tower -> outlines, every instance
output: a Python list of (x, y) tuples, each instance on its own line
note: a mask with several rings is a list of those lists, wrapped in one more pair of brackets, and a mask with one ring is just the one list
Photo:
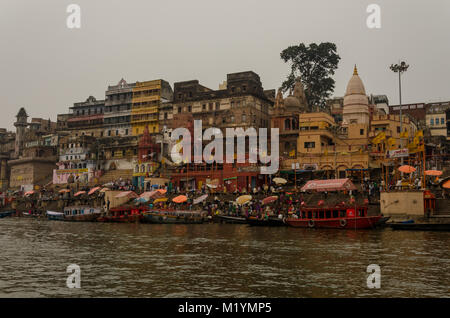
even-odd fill
[(356, 124), (369, 124), (369, 115), (368, 98), (366, 95), (365, 89), (362, 81), (358, 74), (357, 68), (355, 64), (353, 75), (350, 80), (349, 80), (344, 98), (343, 107), (343, 125)]
[(15, 157), (17, 158), (22, 154), (24, 139), (25, 132), (26, 128), (28, 125), (27, 120), (28, 116), (24, 108), (22, 106), (16, 116), (17, 120), (14, 124), (16, 128), (15, 145)]

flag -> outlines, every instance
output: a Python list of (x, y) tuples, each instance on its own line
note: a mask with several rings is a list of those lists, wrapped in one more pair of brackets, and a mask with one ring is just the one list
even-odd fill
[(387, 140), (387, 141), (389, 149), (391, 150), (395, 148), (396, 142), (395, 138), (392, 138), (392, 137)]
[(384, 132), (379, 132), (381, 133), (378, 133), (376, 137), (372, 139), (372, 143), (377, 144), (379, 143), (386, 138), (386, 136)]

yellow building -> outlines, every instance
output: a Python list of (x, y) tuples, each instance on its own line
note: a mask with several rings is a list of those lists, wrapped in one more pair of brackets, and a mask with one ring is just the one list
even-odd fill
[(132, 105), (131, 116), (132, 134), (136, 136), (143, 134), (145, 127), (148, 126), (149, 132), (152, 133), (159, 133), (159, 108), (162, 102), (166, 102), (172, 100), (173, 92), (169, 83), (160, 79), (156, 80), (141, 82), (136, 82), (136, 84), (132, 91)]

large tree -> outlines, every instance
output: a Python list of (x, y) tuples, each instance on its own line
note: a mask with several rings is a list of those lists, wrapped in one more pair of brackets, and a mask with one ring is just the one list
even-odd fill
[(291, 72), (282, 84), (282, 91), (284, 92), (294, 87), (295, 79), (300, 76), (303, 84), (306, 97), (310, 107), (325, 107), (326, 101), (333, 91), (335, 86), (335, 82), (332, 78), (339, 63), (340, 57), (336, 52), (336, 46), (334, 43), (327, 42), (318, 44), (312, 43), (308, 46), (302, 43), (298, 45), (289, 47), (283, 50), (280, 55), (283, 61), (291, 64)]

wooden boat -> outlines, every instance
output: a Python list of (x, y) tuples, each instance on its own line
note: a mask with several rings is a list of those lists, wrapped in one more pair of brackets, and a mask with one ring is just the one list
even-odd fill
[(142, 212), (149, 210), (145, 207), (118, 207), (116, 208), (110, 209), (109, 213), (105, 215), (99, 216), (96, 220), (100, 222), (109, 222), (126, 223), (130, 223), (137, 222), (141, 221), (143, 217)]
[(391, 217), (384, 217), (382, 216), (379, 220), (376, 225), (378, 227), (382, 227), (388, 225), (386, 224), (387, 222), (390, 218)]
[(425, 231), (450, 231), (450, 223), (425, 223), (405, 222), (392, 222), (387, 224), (394, 230), (404, 230)]
[(234, 216), (222, 215), (216, 215), (212, 218), (214, 218), (216, 222), (220, 223), (239, 224), (247, 224), (247, 221), (245, 217)]
[(349, 207), (339, 206), (335, 207), (307, 207), (301, 208), (299, 215), (295, 215), (298, 217), (290, 217), (284, 220), (289, 226), (307, 228), (323, 228), (346, 229), (361, 229), (374, 228), (382, 216), (381, 215), (373, 216), (367, 216), (367, 206), (353, 206)]
[(288, 225), (283, 221), (283, 218), (279, 218), (275, 216), (269, 216), (268, 218), (262, 217), (253, 216), (249, 216), (247, 219), (247, 223), (251, 226), (273, 226), (275, 227), (280, 226), (284, 226)]
[(72, 207), (68, 207), (64, 208), (64, 220), (69, 221), (94, 221), (100, 216), (101, 212), (101, 210), (97, 208), (88, 207), (80, 206), (74, 206)]
[(3, 211), (1, 212), (0, 213), (0, 218), (2, 218), (14, 215), (17, 212), (15, 211)]
[(143, 213), (143, 222), (149, 223), (166, 224), (201, 224), (207, 219), (205, 211), (194, 211), (172, 210), (154, 210), (152, 211), (148, 211)]
[(49, 220), (54, 220), (63, 221), (64, 219), (64, 213), (62, 212), (47, 211), (46, 213)]

